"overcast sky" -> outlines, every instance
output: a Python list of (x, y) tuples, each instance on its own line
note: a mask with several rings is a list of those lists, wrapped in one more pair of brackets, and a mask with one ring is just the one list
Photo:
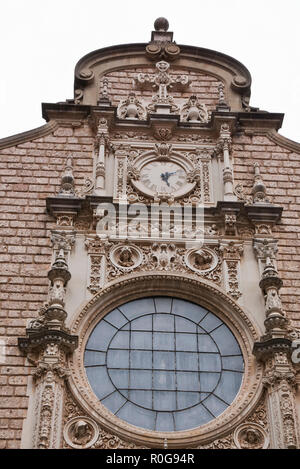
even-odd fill
[(1, 48), (0, 75), (0, 138), (35, 128), (45, 123), (41, 115), (41, 103), (62, 101), (73, 97), (74, 68), (77, 61), (90, 51), (115, 44), (149, 41), (154, 20), (161, 15), (168, 19), (176, 42), (220, 51), (237, 59), (248, 68), (252, 76), (252, 92), (250, 104), (272, 112), (284, 112), (285, 116), (281, 134), (300, 143), (300, 121), (299, 117), (300, 101), (300, 0), (147, 0), (1, 0), (1, 16), (0, 39)]

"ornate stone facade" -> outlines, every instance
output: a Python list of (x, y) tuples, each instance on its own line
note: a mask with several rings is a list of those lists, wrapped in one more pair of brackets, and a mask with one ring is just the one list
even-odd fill
[[(251, 76), (247, 69), (234, 59), (208, 50), (176, 44), (164, 18), (156, 20), (150, 43), (95, 51), (82, 58), (75, 69), (74, 99), (63, 103), (43, 105), (43, 114), (48, 123), (42, 128), (0, 141), (0, 158), (6, 164), (3, 175), (5, 185), (9, 185), (10, 171), (20, 175), (5, 196), (3, 251), (4, 307), (7, 311), (5, 346), (9, 352), (1, 368), (1, 378), (13, 395), (3, 398), (5, 422), (12, 416), (14, 422), (1, 441), (2, 447), (95, 449), (152, 448), (225, 448), (244, 449), (299, 448), (299, 364), (297, 347), (299, 342), (298, 279), (296, 262), (299, 251), (294, 213), (297, 193), (293, 185), (283, 185), (289, 193), (282, 193), (281, 183), (299, 159), (300, 146), (277, 135), (283, 115), (262, 112), (249, 106)], [(224, 323), (239, 345), (244, 362), (242, 383), (231, 403), (206, 423), (186, 431), (153, 431), (118, 418), (94, 393), (85, 370), (85, 351), (91, 333), (106, 316), (127, 302), (155, 295), (189, 301), (212, 313)], [(268, 172), (275, 160), (284, 168), (275, 188), (276, 172)], [(20, 187), (24, 188), (17, 207), (12, 201)], [(31, 182), (31, 171), (38, 171), (36, 183)], [(99, 358), (103, 352), (93, 350)]]

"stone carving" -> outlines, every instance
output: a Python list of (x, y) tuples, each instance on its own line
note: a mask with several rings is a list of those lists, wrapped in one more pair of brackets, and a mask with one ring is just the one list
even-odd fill
[(223, 174), (224, 192), (224, 201), (236, 201), (236, 196), (233, 189), (233, 171), (230, 156), (231, 142), (232, 142), (230, 129), (228, 124), (225, 123), (221, 125), (219, 139), (215, 151), (216, 155), (222, 155), (224, 162)]
[(166, 270), (170, 268), (172, 264), (175, 260), (176, 250), (176, 248), (174, 244), (166, 245), (168, 244), (161, 244), (155, 243), (152, 247), (152, 258), (154, 261), (158, 270)]
[(234, 241), (229, 241), (228, 243), (222, 242), (219, 250), (223, 253), (224, 271), (226, 290), (235, 300), (239, 299), (242, 293), (241, 293), (239, 285), (240, 269), (240, 258), (243, 252), (243, 246), (240, 244), (234, 243)]
[(82, 89), (76, 89), (74, 92), (74, 104), (81, 104), (81, 103), (83, 99), (83, 94), (84, 94)]
[(76, 195), (79, 197), (84, 197), (84, 196), (92, 193), (94, 188), (94, 183), (90, 177), (86, 176), (85, 175), (83, 186), (79, 189), (77, 190)]
[(262, 239), (258, 239), (258, 238), (254, 240), (254, 250), (258, 259), (260, 259), (267, 263), (267, 262), (274, 261), (276, 257), (276, 253), (278, 252), (277, 241), (273, 239), (264, 238)]
[(51, 230), (51, 238), (50, 236), (52, 246), (54, 251), (57, 251), (63, 249), (65, 253), (66, 252), (70, 252), (75, 243), (75, 236), (76, 232), (74, 231), (73, 231)]
[(207, 123), (209, 120), (209, 116), (207, 108), (204, 104), (199, 103), (197, 96), (193, 95), (188, 99), (187, 103), (182, 106), (181, 113), (181, 120), (192, 123)]
[(225, 222), (225, 235), (234, 236), (236, 235), (236, 220), (237, 222), (236, 214), (229, 212), (228, 212), (224, 214)]
[(96, 104), (104, 106), (103, 105), (107, 106), (111, 105), (110, 98), (109, 100), (108, 86), (109, 84), (108, 79), (107, 77), (103, 77), (102, 81), (100, 83), (100, 90), (98, 102), (98, 103)]
[(232, 449), (233, 447), (233, 436), (232, 434), (224, 438), (214, 440), (214, 441), (206, 445), (201, 445), (196, 447), (198, 448), (195, 449), (222, 449), (220, 450), (228, 449)]
[(148, 134), (142, 134), (141, 132), (135, 131), (123, 131), (120, 133), (121, 132), (116, 132), (111, 134), (111, 138), (117, 140), (121, 140), (125, 139), (126, 140), (138, 140), (142, 141), (150, 139)]
[(106, 240), (102, 240), (98, 237), (94, 238), (86, 238), (85, 245), (88, 251), (90, 263), (90, 269), (88, 289), (93, 294), (97, 292), (101, 288), (102, 288), (105, 282), (106, 276), (105, 272), (106, 268), (106, 257), (107, 249), (112, 245)]
[(238, 198), (236, 199), (245, 203), (245, 205), (248, 205), (252, 203), (252, 197), (246, 194), (244, 186), (240, 183), (234, 187), (234, 194)]
[(189, 154), (188, 156), (191, 161), (193, 165), (193, 169), (187, 175), (187, 181), (196, 183), (195, 187), (189, 195), (183, 199), (183, 203), (188, 204), (195, 204), (200, 203), (211, 202), (211, 154), (208, 150), (204, 149), (200, 149), (193, 153)]
[(266, 190), (266, 188), (263, 182), (260, 172), (259, 164), (255, 162), (254, 167), (255, 174), (254, 179), (254, 184), (252, 189), (253, 201), (254, 204), (263, 203), (261, 204), (270, 203), (270, 201), (267, 197)]
[(217, 108), (216, 106), (217, 111), (229, 111), (230, 109), (230, 108), (227, 103), (225, 98), (224, 85), (221, 81), (218, 86), (218, 92), (219, 96), (218, 103)]
[(145, 120), (147, 116), (146, 111), (141, 102), (136, 98), (135, 93), (130, 92), (126, 99), (120, 102), (117, 108), (117, 116), (121, 119), (134, 119)]
[(182, 134), (177, 134), (177, 137), (178, 141), (183, 142), (192, 142), (202, 144), (213, 144), (214, 142), (214, 140), (210, 138), (197, 135), (198, 134), (191, 134), (186, 133)]
[(97, 440), (99, 436), (99, 430), (98, 426), (91, 418), (83, 416), (78, 416), (80, 417), (75, 417), (68, 421), (64, 429), (64, 438), (67, 444), (71, 447), (77, 449), (85, 449), (89, 448), (93, 446)]
[(155, 144), (154, 147), (154, 151), (157, 157), (157, 159), (162, 160), (169, 160), (172, 152), (172, 145), (164, 143), (159, 143), (161, 144)]
[(130, 183), (131, 180), (138, 180), (140, 177), (140, 171), (136, 168), (135, 163), (136, 158), (138, 155), (138, 153), (134, 151), (130, 151), (128, 156), (127, 159), (127, 179)]
[(255, 234), (267, 235), (271, 235), (272, 233), (272, 227), (270, 225), (264, 224), (255, 224)]
[(159, 18), (155, 21), (154, 26), (155, 30), (152, 34), (151, 41), (146, 47), (146, 53), (149, 58), (153, 60), (157, 60), (157, 58), (165, 58), (169, 60), (173, 60), (177, 58), (180, 53), (180, 49), (178, 45), (172, 42), (173, 34), (168, 32), (169, 25), (168, 21), (164, 18)]
[(141, 251), (136, 246), (126, 245), (119, 245), (111, 249), (109, 257), (113, 265), (119, 269), (125, 272), (130, 271), (134, 269), (140, 265), (143, 260), (143, 256)]
[(171, 139), (172, 135), (172, 131), (170, 128), (166, 127), (156, 127), (153, 136), (158, 140), (163, 141), (167, 141)]
[(60, 197), (61, 196), (66, 196), (71, 197), (75, 195), (74, 184), (74, 180), (72, 162), (72, 157), (68, 157), (65, 169), (61, 178), (61, 184), (59, 192)]
[(95, 142), (96, 161), (95, 174), (95, 190), (104, 189), (105, 185), (105, 168), (106, 150), (110, 147), (109, 138), (108, 124), (106, 118), (100, 118), (99, 120)]
[(65, 215), (58, 215), (56, 218), (56, 224), (59, 226), (69, 226), (67, 227), (73, 226), (74, 222), (74, 215), (69, 215), (63, 214)]
[(266, 449), (269, 444), (269, 439), (264, 429), (260, 425), (252, 423), (253, 424), (245, 423), (236, 428), (234, 435), (234, 442), (237, 448), (242, 449)]
[(127, 156), (130, 150), (128, 147), (122, 147), (116, 149), (115, 154), (115, 163), (114, 178), (115, 176), (114, 185), (114, 200), (126, 200), (126, 193), (127, 171)]
[(176, 75), (172, 76), (167, 72), (170, 66), (168, 62), (162, 61), (156, 63), (156, 67), (158, 71), (157, 74), (149, 74), (139, 73), (135, 81), (137, 86), (143, 86), (150, 85), (150, 86), (158, 89), (158, 93), (152, 97), (152, 103), (147, 106), (147, 110), (150, 112), (159, 112), (163, 108), (167, 108), (170, 112), (179, 114), (179, 107), (176, 105), (172, 96), (168, 94), (168, 89), (172, 88), (174, 89), (179, 86), (185, 87), (190, 83), (187, 75)]
[(213, 249), (206, 247), (197, 250), (194, 249), (187, 252), (184, 257), (185, 263), (189, 269), (206, 278), (216, 283), (220, 283), (221, 279), (221, 260), (218, 254), (218, 248), (216, 247)]

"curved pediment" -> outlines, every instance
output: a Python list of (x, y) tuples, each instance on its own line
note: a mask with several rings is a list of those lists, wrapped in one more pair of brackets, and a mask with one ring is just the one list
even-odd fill
[[(139, 74), (148, 75), (150, 81), (155, 84), (156, 64), (162, 61), (169, 64), (168, 74), (175, 77), (188, 75), (188, 86), (172, 87), (170, 91), (176, 105), (180, 107), (189, 96), (195, 95), (201, 103), (206, 104), (209, 111), (226, 109), (235, 112), (241, 111), (249, 103), (251, 80), (251, 76), (247, 68), (235, 59), (222, 53), (199, 47), (184, 45), (178, 45), (172, 41), (173, 33), (166, 31), (153, 31), (151, 41), (147, 43), (117, 45), (93, 51), (80, 59), (75, 68), (74, 97), (76, 104), (98, 105), (105, 97), (111, 105), (117, 106), (130, 92), (134, 92), (139, 99), (144, 99), (147, 106), (151, 98), (151, 92), (147, 86), (142, 87), (137, 84)], [(152, 85), (152, 94), (156, 86)]]

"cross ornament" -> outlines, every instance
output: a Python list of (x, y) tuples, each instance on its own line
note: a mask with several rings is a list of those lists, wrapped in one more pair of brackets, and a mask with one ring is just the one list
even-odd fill
[(178, 108), (175, 104), (172, 96), (168, 95), (168, 90), (177, 87), (185, 87), (189, 85), (189, 79), (187, 75), (171, 75), (167, 72), (170, 66), (169, 62), (161, 61), (156, 63), (156, 67), (158, 71), (156, 74), (140, 73), (137, 75), (136, 82), (137, 85), (149, 85), (153, 88), (158, 90), (157, 94), (152, 97), (152, 103), (148, 107), (149, 111), (153, 110), (154, 105), (161, 104), (166, 105), (171, 105), (171, 110), (174, 112), (178, 110)]

